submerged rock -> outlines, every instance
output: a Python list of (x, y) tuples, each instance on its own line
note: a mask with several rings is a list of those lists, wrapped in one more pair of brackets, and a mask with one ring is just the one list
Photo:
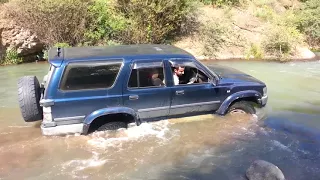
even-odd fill
[(275, 165), (271, 163), (261, 160), (257, 160), (253, 162), (246, 172), (246, 175), (249, 180), (285, 180), (285, 178), (281, 170)]

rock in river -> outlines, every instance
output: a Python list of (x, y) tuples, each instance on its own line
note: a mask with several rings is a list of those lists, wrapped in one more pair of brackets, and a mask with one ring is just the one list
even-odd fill
[(246, 172), (246, 175), (249, 180), (285, 180), (285, 178), (281, 170), (275, 165), (271, 163), (261, 160), (257, 160), (253, 162)]

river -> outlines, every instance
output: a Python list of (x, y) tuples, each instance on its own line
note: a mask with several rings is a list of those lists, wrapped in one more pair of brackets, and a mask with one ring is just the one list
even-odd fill
[(320, 61), (283, 63), (248, 61), (220, 61), (215, 63), (233, 67), (252, 75), (265, 82), (268, 87), (269, 100), (267, 107), (259, 110), (257, 117), (242, 116), (232, 117), (222, 117), (211, 115), (166, 120), (142, 125), (113, 133), (94, 133), (88, 136), (74, 135), (63, 137), (46, 137), (41, 135), (39, 122), (28, 124), (23, 122), (17, 103), (17, 79), (24, 75), (36, 75), (40, 80), (49, 68), (47, 63), (35, 63), (0, 67), (0, 179), (136, 179), (228, 179), (232, 180), (245, 179), (245, 171), (255, 159), (262, 159), (275, 164), (282, 170), (286, 178), (292, 180), (309, 179), (307, 180), (320, 179)]

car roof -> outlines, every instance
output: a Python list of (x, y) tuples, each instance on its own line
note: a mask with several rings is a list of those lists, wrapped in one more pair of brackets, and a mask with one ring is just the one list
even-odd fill
[(97, 46), (77, 47), (51, 48), (48, 55), (49, 60), (54, 64), (60, 63), (64, 60), (70, 61), (75, 60), (84, 59), (91, 60), (95, 60), (98, 58), (119, 57), (148, 56), (161, 55), (159, 56), (170, 55), (176, 55), (192, 57), (190, 53), (180, 48), (176, 47), (172, 45), (156, 44), (137, 44), (135, 45), (123, 45), (101, 46)]

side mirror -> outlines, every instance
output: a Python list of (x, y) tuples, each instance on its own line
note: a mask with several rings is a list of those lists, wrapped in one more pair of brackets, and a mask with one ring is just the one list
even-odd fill
[(217, 86), (217, 84), (216, 80), (212, 79), (209, 80), (209, 81), (213, 86)]

